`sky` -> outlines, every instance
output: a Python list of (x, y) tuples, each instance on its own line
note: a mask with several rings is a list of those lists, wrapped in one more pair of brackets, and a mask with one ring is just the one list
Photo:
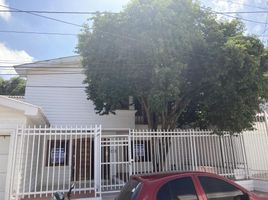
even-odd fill
[[(0, 66), (0, 74), (15, 72), (7, 69), (3, 69), (3, 66), (10, 66), (27, 62), (50, 59), (61, 57), (70, 56), (75, 54), (75, 48), (77, 44), (77, 36), (71, 36), (39, 35), (24, 34), (4, 33), (1, 32), (2, 30), (43, 32), (50, 32), (71, 33), (78, 34), (81, 28), (74, 26), (53, 21), (25, 13), (0, 12)], [(117, 12), (121, 10), (125, 7), (129, 0), (48, 0), (44, 1), (28, 0), (0, 0), (0, 10), (8, 10), (8, 7), (23, 10), (37, 10), (60, 11), (108, 11)], [(216, 11), (249, 11), (268, 10), (268, 0), (199, 0), (202, 5), (209, 7)], [(246, 19), (262, 22), (262, 24), (246, 22), (247, 34), (268, 35), (268, 25), (264, 24), (268, 21), (268, 14), (264, 13), (262, 14), (240, 14), (236, 16)], [(90, 15), (78, 15), (56, 14), (41, 14), (49, 17), (53, 17), (62, 20), (81, 25), (86, 22)], [(266, 44), (268, 37), (262, 37), (261, 40)]]

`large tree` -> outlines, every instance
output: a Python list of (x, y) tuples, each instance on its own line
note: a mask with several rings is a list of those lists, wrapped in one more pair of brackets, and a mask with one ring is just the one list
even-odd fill
[(243, 35), (243, 25), (238, 21), (231, 21), (219, 20), (207, 9), (202, 9), (199, 4), (190, 0), (133, 0), (122, 12), (115, 14), (109, 13), (96, 15), (93, 19), (92, 30), (87, 25), (79, 37), (78, 52), (82, 55), (86, 76), (88, 98), (94, 102), (97, 113), (102, 114), (107, 114), (121, 107), (126, 103), (129, 96), (133, 96), (140, 105), (144, 108), (148, 121), (149, 128), (156, 129), (160, 124), (163, 129), (170, 129), (190, 123), (194, 125), (210, 126), (220, 131), (224, 130), (234, 132), (238, 132), (251, 127), (254, 115), (258, 110), (261, 102), (268, 94), (266, 89), (267, 79), (263, 74), (267, 69), (267, 52), (260, 41), (256, 38)]
[(25, 91), (26, 80), (18, 77), (15, 77), (8, 80), (4, 80), (4, 79), (0, 77), (0, 95), (24, 95)]

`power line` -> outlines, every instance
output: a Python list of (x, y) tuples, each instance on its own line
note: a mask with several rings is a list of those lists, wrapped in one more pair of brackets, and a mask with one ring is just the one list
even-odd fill
[(4, 12), (17, 13), (33, 13), (50, 14), (65, 14), (84, 15), (88, 15), (105, 14), (107, 13), (118, 14), (114, 12), (102, 11), (94, 11), (90, 12), (86, 11), (55, 11), (39, 10), (0, 10), (0, 12)]
[(216, 11), (212, 10), (208, 10), (206, 7), (202, 6), (199, 6), (203, 9), (205, 9), (212, 13), (217, 14), (218, 14), (231, 18), (239, 19), (240, 20), (249, 22), (254, 23), (261, 24), (265, 24), (267, 23), (263, 22), (253, 20), (240, 17), (236, 16), (231, 16), (233, 15), (226, 14), (223, 12)]
[[(27, 12), (29, 11), (22, 10), (12, 7), (1, 5), (0, 6), (1, 7), (2, 7), (17, 11), (19, 11), (23, 12), (23, 11), (28, 14), (40, 17), (51, 20), (66, 24), (71, 25), (82, 28), (84, 28), (84, 26), (82, 25), (77, 24), (70, 22), (58, 19), (51, 17), (49, 17), (35, 13)], [(128, 36), (116, 34), (109, 32), (99, 30), (100, 33), (108, 34), (115, 37), (120, 37), (126, 39), (128, 39), (134, 41), (140, 41), (139, 39), (133, 38)], [(88, 28), (91, 29), (93, 28)]]
[[(19, 11), (23, 12), (23, 11), (28, 14), (40, 17), (51, 20), (66, 24), (71, 25), (82, 28), (84, 28), (84, 26), (82, 25), (77, 24), (70, 22), (58, 19), (51, 17), (49, 17), (35, 13), (33, 13), (26, 11), (22, 10), (12, 7), (1, 5), (0, 6), (1, 7), (2, 7), (17, 11)], [(108, 34), (115, 37), (120, 37), (126, 39), (132, 40), (133, 41), (137, 41), (135, 42), (139, 41), (138, 39), (123, 35), (115, 34), (110, 32), (102, 31), (99, 30), (100, 33)], [(91, 29), (93, 28), (88, 28)]]
[[(48, 35), (67, 36), (77, 36), (77, 34), (73, 33), (67, 33), (47, 32), (43, 32), (27, 31), (7, 30), (0, 30), (0, 33), (6, 33), (25, 34), (29, 34), (44, 35)], [(49, 17), (42, 15), (34, 13), (31, 11), (19, 10), (19, 9), (6, 6), (0, 5), (0, 7), (4, 7), (7, 8), (12, 9), (19, 12), (23, 12), (36, 16), (52, 20), (66, 24), (72, 25), (80, 27), (84, 27), (84, 26), (61, 20), (55, 18)], [(219, 14), (228, 17), (238, 19), (249, 22), (253, 23), (262, 24), (267, 24), (264, 22), (262, 22), (249, 19), (242, 18), (242, 17), (228, 15), (231, 14), (238, 13), (240, 12), (223, 12), (213, 11), (211, 10), (212, 13)], [(138, 39), (127, 36), (116, 34), (109, 32), (103, 31), (99, 31), (99, 32), (111, 35), (111, 36), (124, 38), (136, 41), (140, 41)], [(208, 8), (200, 7), (206, 9)], [(264, 12), (268, 12), (268, 11), (262, 11)], [(91, 29), (93, 28), (88, 28)]]
[(225, 1), (233, 3), (233, 4), (242, 5), (246, 7), (254, 8), (263, 10), (267, 10), (267, 8), (256, 6), (255, 6), (251, 4), (247, 4), (243, 3), (239, 2), (241, 3), (235, 1), (229, 0), (218, 0), (221, 1)]
[(36, 16), (47, 19), (55, 21), (66, 24), (71, 25), (78, 27), (84, 27), (84, 26), (70, 22), (69, 22), (62, 20), (51, 17), (46, 16), (35, 13), (30, 12), (22, 10), (12, 7), (1, 5), (0, 6), (1, 7), (2, 7), (17, 11), (24, 12), (28, 14)]
[(268, 13), (268, 10), (264, 10), (262, 11), (215, 11), (215, 12), (223, 14), (264, 14)]
[(77, 36), (77, 34), (73, 33), (67, 33), (51, 32), (42, 32), (28, 31), (24, 31), (8, 30), (0, 30), (0, 33), (8, 33), (23, 34), (29, 34), (44, 35), (50, 35), (65, 36)]
[(265, 24), (267, 23), (263, 22), (253, 20), (240, 17), (236, 16), (234, 16), (226, 14), (213, 11), (212, 10), (213, 13), (218, 14), (231, 18), (237, 19), (248, 22), (259, 24)]

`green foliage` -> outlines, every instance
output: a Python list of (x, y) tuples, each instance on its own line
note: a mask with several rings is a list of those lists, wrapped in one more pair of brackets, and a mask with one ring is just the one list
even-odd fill
[(26, 80), (23, 79), (18, 77), (15, 77), (8, 80), (3, 80), (5, 79), (0, 78), (0, 95), (15, 95), (13, 96), (20, 95), (24, 95), (25, 91)]
[(196, 126), (205, 128), (212, 127), (216, 130), (223, 131), (240, 132), (241, 130), (251, 128), (254, 115), (258, 110), (261, 99), (265, 99), (267, 95), (267, 78), (263, 74), (267, 71), (268, 55), (261, 42), (255, 38), (243, 36), (244, 27), (242, 23), (236, 20), (232, 21), (220, 21), (207, 10), (201, 9), (198, 4), (190, 0), (134, 0), (120, 14), (99, 14), (93, 17), (94, 23), (92, 32), (87, 26), (79, 36), (78, 52), (82, 55), (84, 68), (85, 68), (88, 98), (93, 100), (97, 113), (106, 114), (122, 107), (125, 103), (129, 96), (133, 96), (145, 109), (148, 121), (149, 128), (156, 128), (160, 124), (164, 129), (180, 127), (187, 125)]

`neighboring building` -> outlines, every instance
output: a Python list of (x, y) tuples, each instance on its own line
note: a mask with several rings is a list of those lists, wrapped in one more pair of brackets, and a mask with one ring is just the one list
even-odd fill
[(9, 152), (11, 152), (10, 147), (12, 151), (13, 146), (9, 146), (10, 142), (10, 135), (13, 134), (18, 125), (25, 126), (31, 126), (35, 125), (38, 126), (42, 126), (46, 125), (49, 126), (49, 123), (42, 110), (40, 107), (24, 102), (23, 102), (21, 98), (9, 98), (5, 96), (0, 96), (0, 164), (0, 199), (4, 199), (5, 186), (7, 173), (8, 163), (8, 159), (10, 156)]

